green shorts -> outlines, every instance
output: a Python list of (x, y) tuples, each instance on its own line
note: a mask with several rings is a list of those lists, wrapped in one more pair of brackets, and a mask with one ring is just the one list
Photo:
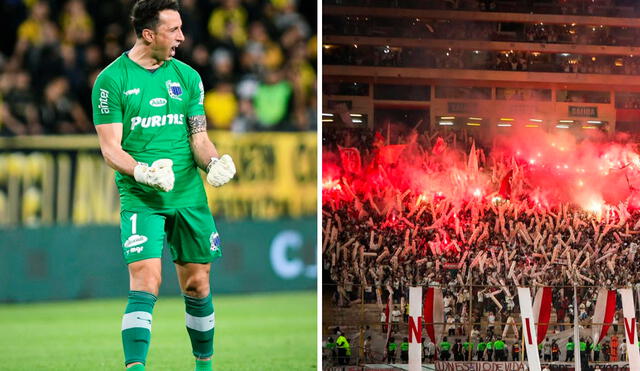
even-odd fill
[(222, 255), (220, 240), (214, 220), (207, 205), (206, 206), (173, 209), (156, 209), (146, 208), (121, 211), (121, 239), (123, 256), (127, 264), (145, 259), (161, 257), (166, 235), (173, 261), (179, 261), (189, 263), (210, 263)]

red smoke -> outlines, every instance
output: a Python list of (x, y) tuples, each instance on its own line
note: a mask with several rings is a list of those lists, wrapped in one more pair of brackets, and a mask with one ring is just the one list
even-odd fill
[[(431, 138), (430, 148), (418, 145), (414, 137), (405, 145), (381, 146), (359, 156), (350, 156), (349, 171), (345, 171), (339, 155), (325, 151), (323, 155), (323, 202), (336, 197), (335, 186), (345, 178), (350, 190), (340, 189), (342, 199), (351, 199), (349, 193), (358, 194), (361, 200), (366, 199), (368, 194), (373, 194), (378, 207), (382, 209), (391, 204), (406, 201), (397, 199), (407, 191), (426, 200), (437, 198), (448, 199), (455, 203), (476, 200), (492, 201), (497, 198), (528, 202), (530, 206), (553, 208), (563, 204), (572, 204), (597, 213), (607, 204), (616, 206), (623, 202), (628, 202), (628, 209), (640, 208), (640, 158), (632, 145), (610, 141), (596, 135), (586, 139), (579, 140), (567, 133), (547, 133), (541, 130), (523, 129), (513, 130), (510, 136), (496, 136), (488, 148), (466, 152), (455, 148), (439, 137)], [(354, 157), (363, 162), (360, 167), (353, 163)], [(355, 175), (353, 169), (360, 169)]]

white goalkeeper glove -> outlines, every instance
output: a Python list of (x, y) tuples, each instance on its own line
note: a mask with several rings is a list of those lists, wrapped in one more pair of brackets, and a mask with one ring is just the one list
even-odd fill
[(168, 192), (173, 189), (175, 178), (172, 168), (173, 162), (169, 159), (161, 159), (156, 161), (150, 166), (140, 162), (134, 169), (134, 177), (137, 182), (150, 186), (161, 191)]
[(225, 154), (219, 158), (212, 158), (210, 162), (207, 167), (207, 182), (213, 186), (218, 187), (223, 185), (230, 181), (234, 176), (236, 172), (235, 164), (234, 164), (232, 159), (229, 155)]

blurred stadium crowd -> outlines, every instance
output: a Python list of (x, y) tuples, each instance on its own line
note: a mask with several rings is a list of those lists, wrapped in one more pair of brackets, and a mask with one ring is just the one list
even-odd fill
[(636, 28), (586, 25), (578, 25), (572, 21), (564, 24), (556, 24), (513, 22), (466, 21), (451, 19), (428, 19), (412, 17), (339, 16), (324, 16), (322, 25), (324, 34), (334, 34), (375, 37), (396, 37), (418, 39), (474, 40), (485, 41), (507, 41), (564, 44), (636, 46), (640, 44), (640, 30)]
[[(186, 40), (177, 51), (176, 57), (192, 66), (201, 75), (206, 93), (204, 104), (210, 128), (237, 132), (260, 131), (307, 131), (316, 129), (316, 25), (316, 3), (293, 0), (180, 0), (181, 13)], [(128, 16), (133, 0), (100, 1), (96, 0), (7, 0), (0, 5), (3, 20), (0, 24), (3, 36), (0, 42), (0, 136), (93, 133), (90, 97), (93, 83), (101, 70), (134, 44), (135, 38)]]
[(323, 49), (323, 62), (328, 65), (344, 65), (452, 69), (546, 72), (571, 73), (634, 75), (640, 72), (640, 60), (638, 56), (607, 55), (595, 56), (582, 54), (556, 53), (546, 53), (523, 51), (502, 51), (437, 49), (402, 47), (395, 47), (388, 45), (358, 45), (357, 47), (348, 45), (329, 45)]

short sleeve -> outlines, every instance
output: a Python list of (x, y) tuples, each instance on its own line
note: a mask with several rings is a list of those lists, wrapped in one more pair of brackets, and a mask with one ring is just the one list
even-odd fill
[(93, 87), (91, 99), (93, 111), (93, 119), (94, 125), (97, 125), (113, 123), (123, 123), (123, 112), (120, 98), (119, 89), (115, 81), (104, 73), (99, 75)]
[(204, 98), (204, 89), (202, 81), (198, 73), (194, 70), (191, 76), (189, 90), (189, 95), (190, 99), (188, 103), (188, 117), (204, 115), (204, 108), (203, 104)]

